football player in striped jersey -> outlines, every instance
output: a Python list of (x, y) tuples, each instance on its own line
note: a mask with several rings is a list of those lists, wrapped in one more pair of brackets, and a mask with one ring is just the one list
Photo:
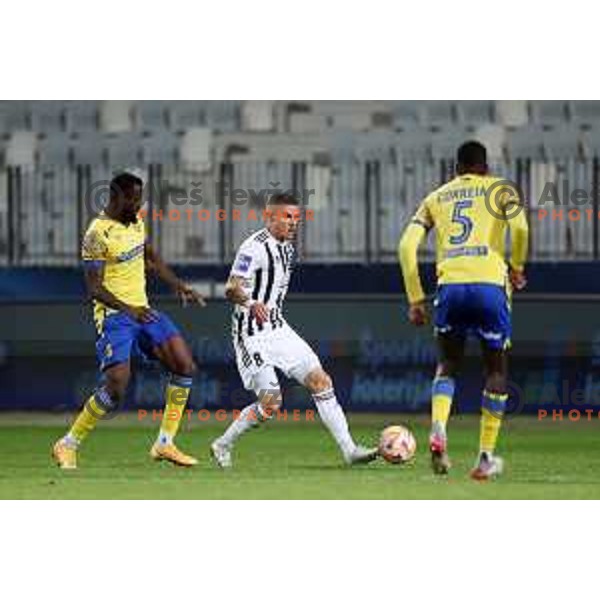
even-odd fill
[(275, 368), (304, 385), (310, 392), (323, 422), (336, 441), (347, 464), (368, 462), (377, 457), (377, 448), (369, 449), (356, 444), (351, 435), (345, 415), (336, 397), (331, 377), (323, 368), (317, 355), (286, 321), (282, 311), (293, 268), (295, 256), (294, 240), (301, 217), (301, 209), (296, 198), (289, 195), (276, 195), (269, 201), (266, 227), (248, 237), (240, 246), (226, 286), (226, 297), (234, 306), (232, 317), (233, 342), (238, 369), (245, 388), (254, 392), (257, 397), (256, 401), (245, 408), (224, 434), (212, 443), (211, 450), (216, 463), (224, 469), (232, 465), (231, 453), (234, 443), (243, 433), (272, 417), (282, 405), (282, 396)]

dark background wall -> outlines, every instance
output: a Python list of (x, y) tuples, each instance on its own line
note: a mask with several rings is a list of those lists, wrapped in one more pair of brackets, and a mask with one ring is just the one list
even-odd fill
[[(334, 377), (342, 403), (352, 411), (418, 411), (428, 409), (430, 380), (435, 360), (435, 348), (430, 328), (417, 330), (406, 323), (406, 307), (395, 264), (375, 267), (301, 267), (294, 289), (318, 289), (319, 293), (292, 295), (287, 304), (287, 320), (313, 345)], [(94, 348), (94, 333), (90, 306), (82, 302), (81, 274), (76, 269), (5, 270), (0, 277), (0, 408), (7, 410), (73, 410), (97, 382)], [(547, 408), (597, 407), (600, 403), (600, 321), (594, 293), (598, 286), (597, 268), (590, 263), (539, 264), (530, 269), (531, 290), (516, 297), (514, 308), (514, 347), (511, 363), (512, 410), (531, 411), (542, 405)], [(175, 318), (191, 344), (200, 367), (191, 406), (237, 408), (248, 401), (236, 371), (229, 340), (229, 307), (221, 299), (210, 299), (207, 309), (183, 309), (162, 295), (155, 304)], [(161, 407), (162, 374), (156, 365), (146, 363), (137, 364), (126, 407)], [(478, 410), (481, 381), (477, 344), (472, 343), (457, 397), (459, 411)], [(291, 407), (308, 405), (305, 391), (286, 381), (286, 404)], [(193, 280), (206, 277), (206, 269), (181, 271)], [(226, 272), (214, 268), (215, 281), (223, 281)]]

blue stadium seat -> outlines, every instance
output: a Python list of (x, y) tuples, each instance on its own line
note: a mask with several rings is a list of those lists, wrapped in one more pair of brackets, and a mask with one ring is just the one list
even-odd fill
[(431, 147), (432, 155), (435, 160), (449, 160), (451, 164), (455, 162), (456, 152), (459, 146), (472, 137), (469, 133), (460, 129), (449, 129), (429, 134), (432, 141)]
[(174, 165), (178, 160), (178, 154), (179, 140), (178, 136), (168, 131), (155, 131), (152, 135), (144, 137), (141, 142), (142, 148), (142, 163), (149, 164)]
[(357, 157), (355, 149), (356, 144), (359, 137), (357, 133), (350, 131), (340, 131), (332, 130), (329, 139), (331, 156), (334, 163), (345, 163), (354, 161)]
[(567, 119), (567, 105), (566, 101), (558, 100), (539, 100), (535, 101), (531, 101), (529, 105), (531, 122), (535, 125), (553, 126), (557, 126), (565, 123)]
[(475, 126), (487, 123), (493, 123), (495, 120), (494, 102), (483, 100), (460, 100), (455, 104), (458, 121), (463, 125), (471, 125)]
[(8, 134), (15, 131), (24, 130), (29, 128), (28, 117), (28, 110), (26, 102), (22, 101), (0, 101), (0, 134)]
[(505, 147), (509, 158), (514, 159), (518, 157), (540, 160), (544, 160), (544, 147), (543, 128), (536, 126), (527, 126), (511, 131), (507, 131)]
[(65, 127), (65, 121), (64, 117), (65, 109), (65, 105), (64, 101), (44, 101), (32, 101), (29, 103), (30, 113), (31, 129), (37, 133), (50, 133), (63, 131)]
[(104, 137), (102, 134), (89, 132), (81, 135), (72, 142), (73, 150), (73, 156), (74, 164), (79, 165), (91, 165), (95, 166), (104, 164), (105, 160)]
[(591, 158), (596, 157), (600, 157), (600, 123), (598, 123), (594, 126), (592, 126), (586, 131), (582, 132), (582, 143), (584, 156)]
[(393, 104), (392, 110), (394, 126), (395, 129), (400, 129), (413, 128), (422, 122), (423, 102), (421, 101), (399, 101)]
[(106, 157), (108, 166), (112, 168), (114, 167), (135, 166), (140, 164), (142, 160), (141, 140), (140, 135), (136, 133), (125, 132), (123, 133), (105, 135), (104, 143), (106, 150)]
[(170, 103), (169, 114), (170, 129), (177, 132), (182, 132), (191, 128), (201, 126), (205, 124), (204, 103), (197, 101), (189, 101), (177, 101)]
[(397, 137), (397, 133), (384, 131), (376, 131), (359, 134), (357, 136), (355, 154), (360, 160), (377, 160), (385, 162), (390, 162), (392, 158), (392, 148)]
[(569, 102), (572, 120), (575, 123), (580, 126), (594, 126), (600, 124), (600, 101), (571, 101)]
[(82, 132), (92, 132), (97, 130), (99, 125), (99, 105), (98, 101), (65, 101), (65, 123), (67, 131), (77, 133)]
[(429, 160), (431, 156), (431, 132), (423, 130), (419, 131), (415, 130), (397, 134), (394, 138), (393, 147), (396, 159), (400, 161), (408, 159), (415, 160)]
[(568, 125), (564, 124), (547, 131), (543, 131), (542, 138), (546, 159), (551, 160), (580, 159), (582, 155), (582, 148), (581, 137), (579, 131)]
[(426, 101), (423, 106), (424, 112), (424, 124), (433, 128), (447, 128), (452, 126), (456, 120), (456, 112), (453, 101)]
[(64, 132), (55, 132), (44, 137), (38, 140), (38, 164), (45, 166), (52, 165), (60, 167), (69, 165), (72, 158), (71, 142), (70, 135)]
[(152, 131), (164, 129), (166, 126), (166, 114), (169, 104), (167, 101), (138, 101), (134, 109), (134, 122), (136, 131)]
[(207, 101), (205, 110), (206, 118), (206, 125), (214, 130), (218, 132), (232, 132), (240, 130), (240, 110), (239, 103), (235, 101)]

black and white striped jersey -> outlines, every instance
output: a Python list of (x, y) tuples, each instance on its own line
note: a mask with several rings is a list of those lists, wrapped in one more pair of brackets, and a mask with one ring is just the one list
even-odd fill
[(244, 291), (253, 300), (264, 303), (270, 310), (270, 317), (268, 322), (258, 325), (248, 309), (235, 304), (232, 319), (232, 333), (239, 341), (243, 338), (276, 330), (286, 324), (283, 315), (283, 303), (288, 289), (295, 257), (295, 248), (292, 242), (279, 242), (265, 227), (245, 239), (239, 248), (231, 270), (230, 275), (242, 278)]

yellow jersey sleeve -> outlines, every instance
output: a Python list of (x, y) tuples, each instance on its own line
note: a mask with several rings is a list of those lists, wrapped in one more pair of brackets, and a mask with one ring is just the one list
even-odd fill
[(431, 201), (431, 196), (427, 196), (421, 203), (411, 221), (411, 223), (420, 225), (427, 231), (433, 227), (434, 223), (430, 207)]
[(93, 225), (87, 230), (82, 242), (81, 257), (84, 262), (95, 262), (99, 261), (103, 262), (107, 260), (108, 256), (108, 245), (101, 232)]
[(434, 225), (429, 205), (430, 199), (428, 196), (421, 204), (402, 235), (398, 248), (398, 256), (404, 283), (406, 293), (410, 304), (418, 303), (423, 301), (425, 297), (420, 278), (418, 267), (418, 249), (430, 228)]

